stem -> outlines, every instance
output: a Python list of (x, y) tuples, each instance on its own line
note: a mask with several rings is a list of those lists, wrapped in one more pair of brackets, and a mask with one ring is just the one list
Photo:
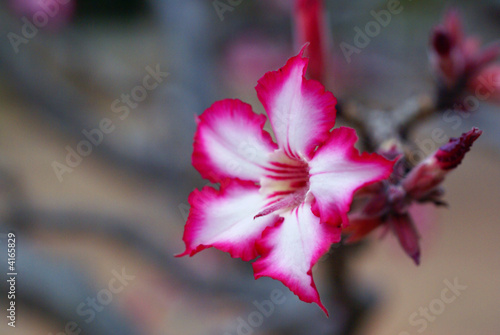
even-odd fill
[(332, 255), (328, 260), (329, 270), (333, 288), (333, 297), (335, 301), (345, 313), (343, 317), (344, 323), (340, 333), (335, 335), (353, 335), (358, 334), (359, 329), (372, 306), (369, 299), (365, 299), (358, 293), (352, 289), (352, 276), (349, 265), (350, 259), (364, 244), (359, 243), (354, 245), (340, 245), (332, 250)]

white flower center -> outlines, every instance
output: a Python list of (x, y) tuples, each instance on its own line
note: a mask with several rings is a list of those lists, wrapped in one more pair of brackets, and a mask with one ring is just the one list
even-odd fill
[(305, 201), (309, 188), (309, 166), (306, 161), (288, 157), (282, 150), (278, 150), (270, 155), (269, 166), (267, 169), (268, 174), (261, 178), (260, 185), (261, 185), (260, 192), (268, 199), (268, 203), (265, 209), (256, 216), (263, 216), (278, 211), (282, 211), (293, 208)]

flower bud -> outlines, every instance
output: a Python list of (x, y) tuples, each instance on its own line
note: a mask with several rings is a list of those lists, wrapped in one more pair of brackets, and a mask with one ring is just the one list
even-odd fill
[(308, 73), (310, 78), (322, 82), (325, 78), (327, 71), (327, 65), (329, 54), (328, 49), (329, 39), (329, 35), (325, 20), (323, 0), (297, 0), (295, 8), (295, 40), (298, 47), (309, 42), (307, 54), (310, 59)]
[(465, 133), (459, 138), (451, 138), (449, 142), (441, 147), (431, 156), (420, 163), (414, 168), (410, 172), (401, 182), (402, 186), (411, 197), (418, 200), (426, 196), (430, 193), (443, 181), (446, 174), (460, 164), (474, 142), (483, 132), (477, 128), (474, 128), (470, 131)]

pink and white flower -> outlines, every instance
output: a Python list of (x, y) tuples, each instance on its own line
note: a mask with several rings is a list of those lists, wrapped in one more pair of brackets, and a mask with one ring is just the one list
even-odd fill
[(215, 103), (196, 119), (198, 126), (194, 140), (193, 164), (203, 177), (222, 185), (219, 190), (209, 187), (193, 191), (189, 198), (191, 207), (183, 238), (187, 249), (179, 256), (192, 255), (206, 248), (213, 247), (229, 253), (233, 257), (248, 261), (259, 257), (253, 264), (255, 278), (266, 276), (279, 280), (305, 302), (315, 302), (327, 313), (321, 301), (312, 276), (312, 268), (321, 256), (327, 252), (331, 244), (341, 239), (341, 225), (348, 225), (347, 215), (355, 191), (368, 184), (389, 177), (394, 163), (376, 154), (360, 153), (354, 147), (357, 137), (353, 129), (343, 127), (334, 130), (336, 98), (318, 82), (304, 77), (309, 59), (303, 57), (304, 47), (299, 54), (293, 57), (280, 70), (266, 73), (258, 82), (255, 90), (268, 115), (276, 141), (263, 128), (267, 117), (253, 113), (251, 106), (238, 100), (223, 100)]

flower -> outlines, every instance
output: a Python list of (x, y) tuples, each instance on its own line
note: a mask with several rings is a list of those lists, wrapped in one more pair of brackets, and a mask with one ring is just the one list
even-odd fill
[(361, 187), (389, 176), (393, 163), (376, 154), (360, 153), (353, 147), (357, 137), (353, 129), (342, 127), (331, 131), (335, 122), (335, 97), (318, 82), (304, 77), (308, 62), (303, 56), (304, 47), (301, 52), (292, 58), (280, 70), (266, 73), (258, 82), (256, 89), (258, 96), (266, 111), (275, 134), (276, 144), (263, 128), (267, 117), (252, 113), (251, 106), (238, 100), (223, 100), (215, 103), (197, 118), (198, 127), (194, 139), (193, 165), (203, 177), (221, 185), (219, 190), (209, 187), (193, 191), (188, 199), (191, 206), (183, 237), (187, 249), (179, 256), (192, 255), (206, 248), (213, 247), (229, 253), (233, 257), (248, 261), (260, 256), (253, 264), (255, 278), (266, 276), (279, 280), (305, 302), (315, 302), (327, 313), (321, 301), (312, 276), (312, 268), (321, 256), (327, 252), (331, 244), (341, 239), (341, 224), (348, 225), (347, 214), (355, 191)]
[[(405, 171), (406, 160), (402, 156), (395, 165), (393, 173), (390, 178), (372, 185), (359, 191), (361, 196), (368, 199), (359, 211), (350, 215), (351, 225), (344, 230), (350, 234), (348, 242), (352, 243), (360, 240), (378, 227), (383, 227), (387, 230), (391, 230), (397, 237), (402, 248), (414, 261), (418, 265), (420, 261), (419, 235), (415, 225), (408, 211), (411, 205), (415, 203), (426, 203), (431, 202), (437, 205), (446, 205), (440, 199), (444, 192), (441, 187), (446, 175), (460, 164), (474, 142), (482, 133), (480, 129), (475, 128), (458, 138), (451, 138), (449, 143), (439, 148), (436, 152), (409, 171)], [(390, 156), (395, 154), (391, 151)]]
[[(482, 49), (479, 38), (466, 36), (463, 31), (462, 24), (458, 11), (454, 10), (450, 10), (446, 14), (442, 23), (435, 27), (431, 35), (431, 41), (430, 60), (435, 72), (436, 72), (446, 99), (441, 107), (447, 108), (456, 103), (461, 96), (463, 92), (468, 91), (473, 94), (476, 94), (479, 85), (484, 85), (485, 76), (490, 77), (491, 66), (496, 67), (493, 63), (500, 55), (500, 44), (496, 43)], [(500, 95), (497, 83), (496, 96)], [(490, 85), (487, 90), (492, 90)], [(488, 97), (493, 93), (489, 92)]]

